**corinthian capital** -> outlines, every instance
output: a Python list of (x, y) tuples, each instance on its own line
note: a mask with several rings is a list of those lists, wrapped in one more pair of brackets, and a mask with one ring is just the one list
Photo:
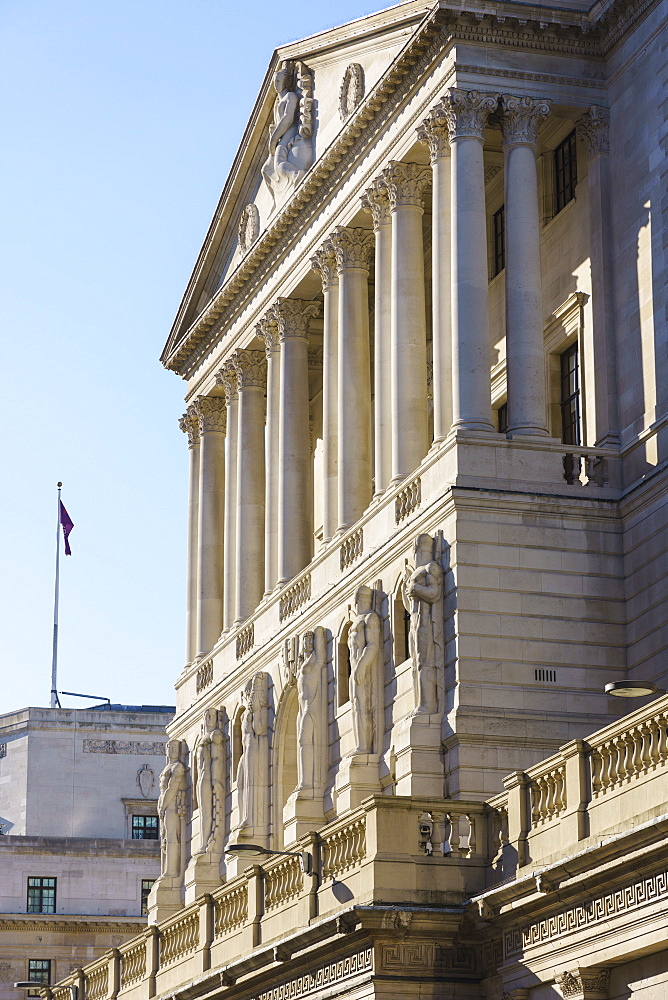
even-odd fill
[(293, 337), (307, 339), (310, 320), (321, 315), (322, 311), (321, 303), (311, 300), (279, 298), (274, 307), (280, 341)]
[(338, 284), (338, 275), (336, 265), (336, 257), (333, 246), (328, 239), (316, 252), (310, 261), (312, 269), (320, 272), (323, 292), (327, 291)]
[(431, 180), (431, 168), (417, 164), (391, 161), (383, 171), (383, 179), (387, 189), (391, 211), (403, 206), (416, 206), (423, 209), (423, 201), (424, 193)]
[(374, 237), (372, 232), (365, 229), (344, 227), (340, 226), (328, 237), (333, 246), (339, 275), (346, 268), (360, 268), (368, 271), (374, 248)]
[(188, 447), (192, 449), (199, 438), (199, 422), (194, 407), (190, 406), (184, 414), (179, 419), (179, 426), (182, 431), (187, 434)]
[(232, 362), (229, 359), (216, 374), (215, 378), (217, 384), (223, 386), (225, 393), (225, 399), (227, 406), (238, 398), (236, 371)]
[(437, 160), (450, 154), (450, 141), (447, 120), (439, 107), (431, 111), (429, 117), (425, 118), (416, 131), (418, 140), (429, 148), (431, 164)]
[(373, 180), (371, 187), (367, 188), (361, 198), (362, 206), (370, 212), (372, 216), (374, 232), (377, 232), (380, 227), (391, 224), (391, 212), (386, 182), (383, 177), (378, 177)]
[(609, 969), (602, 968), (598, 969), (577, 969), (571, 972), (566, 972), (556, 978), (556, 982), (565, 1000), (606, 1000), (608, 993)]
[(267, 365), (265, 352), (261, 350), (238, 349), (231, 358), (236, 374), (239, 392), (249, 388), (265, 388), (266, 384)]
[(588, 155), (590, 160), (600, 153), (609, 151), (609, 111), (602, 107), (594, 105), (576, 125), (576, 137), (586, 142)]
[(519, 143), (524, 144), (536, 144), (539, 127), (550, 112), (550, 102), (525, 96), (519, 97), (503, 95), (501, 99), (502, 103), (502, 121), (503, 141), (506, 145)]
[(193, 405), (198, 420), (200, 436), (208, 431), (226, 433), (227, 412), (225, 398), (220, 396), (198, 396)]
[(466, 91), (451, 87), (442, 98), (434, 111), (437, 121), (443, 116), (447, 125), (451, 142), (462, 138), (472, 137), (482, 140), (487, 118), (490, 112), (496, 109), (498, 102), (498, 94), (482, 93), (475, 91)]
[(267, 311), (260, 321), (256, 324), (255, 331), (258, 337), (264, 341), (266, 357), (279, 350), (278, 327), (275, 313), (273, 308)]

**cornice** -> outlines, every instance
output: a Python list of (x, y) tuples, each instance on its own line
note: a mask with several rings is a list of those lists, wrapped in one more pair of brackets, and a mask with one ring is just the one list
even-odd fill
[(599, 8), (598, 20), (590, 14), (509, 3), (497, 5), (492, 15), (482, 6), (473, 5), (467, 10), (437, 6), (429, 11), (390, 67), (350, 117), (334, 140), (307, 173), (292, 197), (278, 213), (250, 251), (169, 353), (165, 351), (162, 358), (165, 367), (186, 378), (195, 370), (203, 355), (202, 344), (209, 350), (220, 340), (224, 318), (237, 310), (259, 285), (269, 257), (273, 265), (285, 243), (288, 230), (301, 229), (319, 210), (324, 197), (328, 196), (335, 180), (347, 173), (358, 149), (387, 117), (383, 111), (394, 94), (399, 99), (415, 84), (415, 80), (448, 45), (459, 40), (487, 44), (512, 46), (523, 50), (546, 51), (600, 59), (627, 30), (659, 0), (612, 0), (605, 9)]
[(111, 916), (56, 914), (51, 920), (45, 915), (41, 915), (36, 920), (36, 915), (28, 915), (6, 914), (0, 913), (0, 932), (20, 931), (65, 932), (79, 931), (84, 932), (93, 930), (97, 932), (105, 930), (115, 934), (121, 933), (133, 935), (138, 933), (146, 924), (146, 917), (119, 917), (117, 921)]

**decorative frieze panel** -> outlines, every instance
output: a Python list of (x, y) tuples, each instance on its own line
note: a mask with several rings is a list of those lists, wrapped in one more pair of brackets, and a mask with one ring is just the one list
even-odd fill
[(373, 948), (366, 948), (358, 952), (322, 966), (261, 993), (256, 994), (249, 1000), (294, 1000), (325, 990), (354, 977), (373, 971)]
[(343, 541), (340, 548), (340, 567), (341, 571), (345, 570), (361, 557), (363, 550), (363, 529), (360, 528)]
[(160, 756), (164, 756), (166, 744), (163, 740), (158, 742), (105, 739), (83, 739), (83, 753), (126, 754)]
[(380, 970), (396, 975), (429, 977), (448, 973), (475, 974), (477, 966), (475, 949), (459, 945), (451, 946), (434, 942), (404, 941), (399, 940), (391, 943), (380, 943)]
[(236, 643), (236, 655), (237, 661), (241, 659), (254, 647), (254, 623), (252, 622), (238, 632)]
[(279, 604), (279, 620), (282, 622), (294, 615), (302, 606), (310, 600), (311, 594), (311, 574), (307, 573), (286, 589), (280, 599)]
[(395, 501), (395, 523), (398, 525), (420, 506), (421, 500), (421, 477), (417, 477), (406, 485), (397, 495)]

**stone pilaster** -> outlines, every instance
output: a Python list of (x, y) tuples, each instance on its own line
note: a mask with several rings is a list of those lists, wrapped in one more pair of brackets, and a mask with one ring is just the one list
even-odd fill
[(224, 594), (223, 617), (223, 627), (225, 631), (232, 627), (236, 613), (236, 564), (237, 530), (236, 523), (237, 511), (238, 449), (238, 397), (236, 371), (230, 361), (216, 374), (216, 382), (224, 387), (227, 412), (227, 436), (225, 458), (225, 474), (227, 487), (225, 495), (224, 538), (224, 578), (227, 583)]
[(211, 650), (221, 633), (223, 621), (223, 602), (224, 584), (223, 569), (225, 490), (225, 439), (227, 416), (225, 398), (216, 396), (199, 396), (192, 405), (197, 417), (201, 444), (200, 449), (198, 531), (198, 593), (197, 638), (198, 656), (204, 656)]
[(550, 105), (547, 101), (503, 95), (502, 100), (502, 115), (505, 197), (505, 281), (506, 303), (506, 351), (508, 398), (508, 435), (547, 435), (546, 384), (543, 329), (540, 263), (540, 227), (536, 157), (538, 129), (549, 113)]
[(267, 388), (265, 450), (265, 594), (271, 593), (278, 579), (278, 509), (279, 463), (280, 375), (280, 348), (277, 321), (271, 309), (256, 326), (257, 336), (264, 342), (267, 366)]
[(198, 583), (197, 575), (198, 559), (199, 480), (200, 476), (200, 448), (199, 421), (194, 407), (190, 406), (185, 414), (179, 420), (180, 429), (187, 434), (188, 445), (190, 456), (188, 510), (187, 561), (186, 610), (186, 665), (195, 659), (197, 652), (197, 605)]
[(338, 525), (338, 311), (339, 285), (334, 248), (328, 241), (316, 253), (311, 260), (311, 266), (321, 274), (324, 304), (323, 351), (323, 449), (324, 482), (323, 495), (323, 541), (327, 542), (336, 532)]

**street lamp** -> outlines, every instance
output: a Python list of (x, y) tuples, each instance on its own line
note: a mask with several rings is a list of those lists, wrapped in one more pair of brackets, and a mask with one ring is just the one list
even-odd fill
[(653, 682), (641, 680), (623, 680), (605, 684), (605, 692), (606, 694), (624, 698), (633, 698), (647, 696), (657, 696), (667, 693), (662, 689), (658, 688)]
[(300, 858), (300, 864), (303, 874), (307, 875), (311, 875), (313, 870), (313, 863), (312, 854), (307, 851), (296, 852), (292, 851), (279, 851), (266, 848), (260, 845), (252, 844), (239, 843), (228, 845), (224, 853), (237, 857), (289, 856)]

